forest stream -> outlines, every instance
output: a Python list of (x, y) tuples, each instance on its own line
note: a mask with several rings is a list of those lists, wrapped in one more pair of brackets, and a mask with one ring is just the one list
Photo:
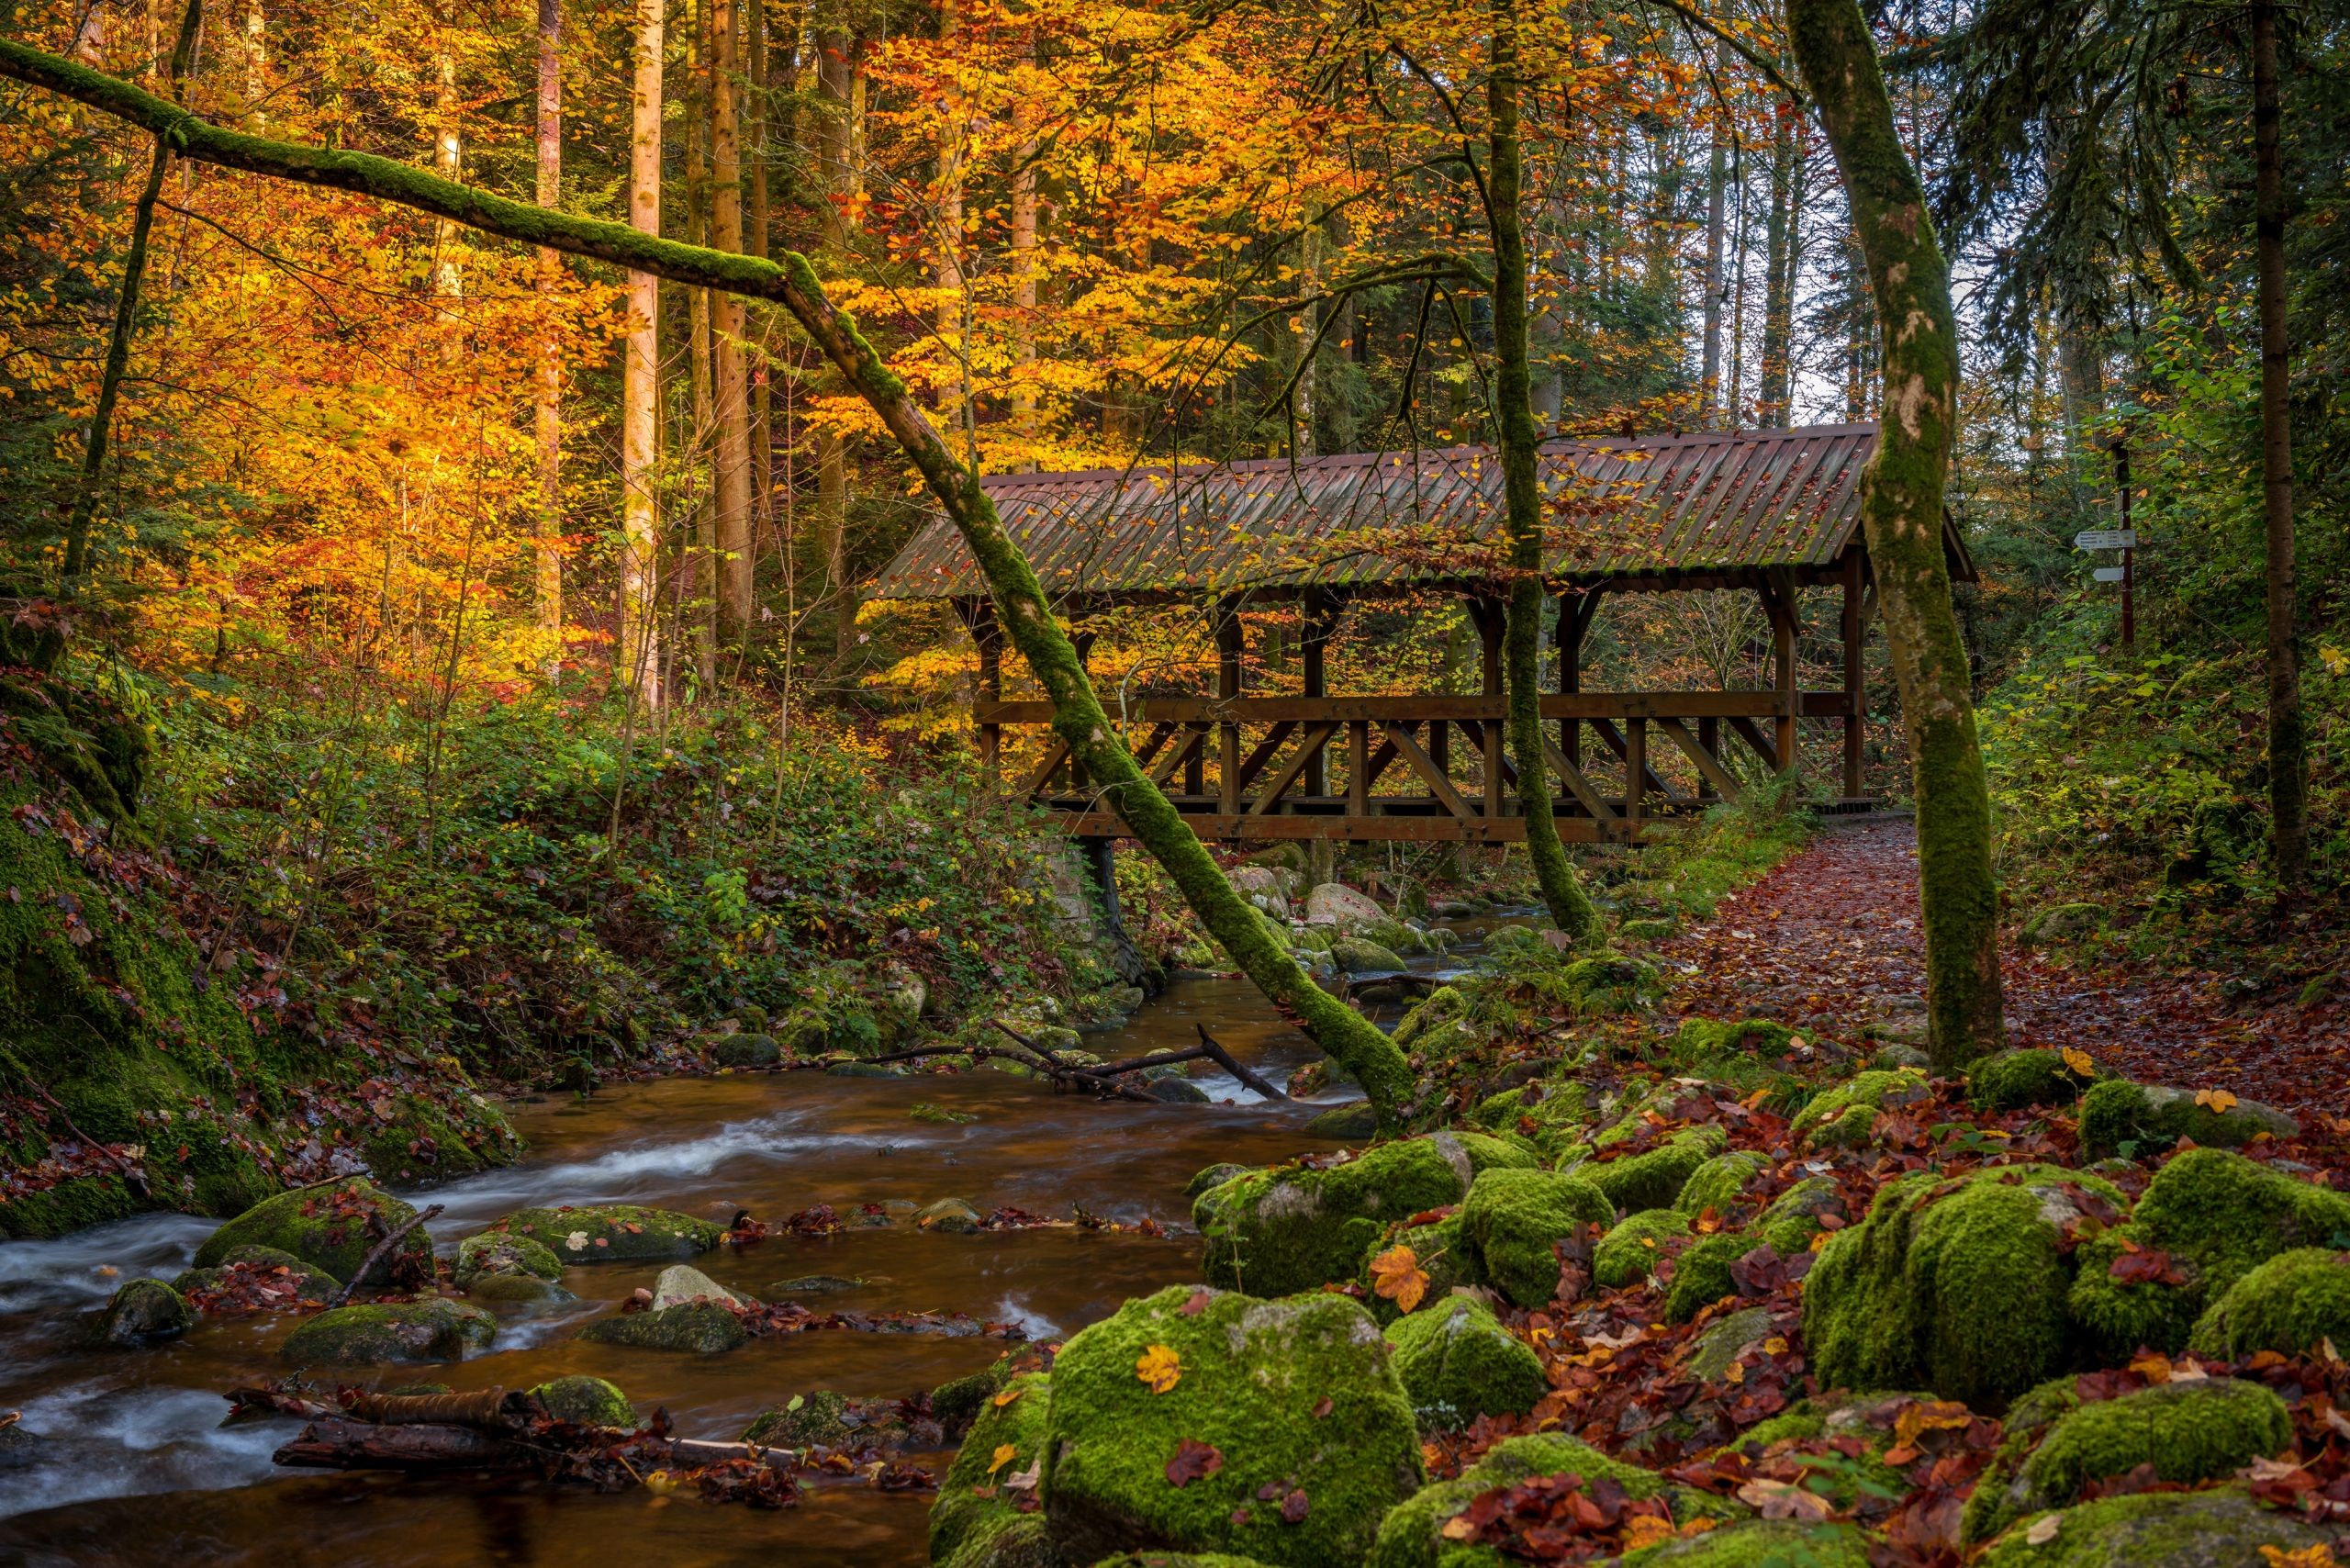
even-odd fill
[[(957, 1311), (1058, 1340), (1139, 1295), (1195, 1276), (1199, 1260), (1183, 1188), (1196, 1171), (1217, 1161), (1271, 1162), (1318, 1146), (1296, 1109), (1272, 1110), (1228, 1076), (1198, 1079), (1217, 1103), (1150, 1105), (1058, 1094), (1044, 1083), (986, 1071), (907, 1081), (785, 1072), (620, 1083), (585, 1098), (548, 1095), (509, 1107), (532, 1152), (520, 1164), (407, 1196), (445, 1205), (430, 1228), (444, 1257), (464, 1237), (523, 1206), (628, 1202), (727, 1221), (741, 1208), (772, 1223), (806, 1208), (964, 1197), (983, 1213), (1002, 1207), (1166, 1226), (1167, 1234), (1060, 1227), (943, 1236), (899, 1223), (819, 1238), (777, 1236), (697, 1260), (721, 1284), (765, 1298), (774, 1282), (818, 1273), (862, 1279), (862, 1288), (813, 1299), (822, 1309)], [(779, 1514), (632, 1490), (604, 1496), (573, 1485), (285, 1471), (270, 1460), (300, 1423), (273, 1418), (221, 1427), (227, 1390), (286, 1373), (273, 1349), (297, 1320), (279, 1315), (206, 1319), (182, 1340), (146, 1350), (77, 1349), (82, 1316), (129, 1278), (178, 1273), (217, 1222), (160, 1213), (48, 1241), (0, 1246), (0, 1406), (67, 1452), (0, 1477), (0, 1562), (42, 1568), (185, 1563), (388, 1568), (453, 1562), (573, 1564), (918, 1564), (926, 1561), (927, 1492), (890, 1495), (851, 1484), (815, 1488)], [(867, 1397), (907, 1396), (986, 1365), (1004, 1349), (1000, 1339), (833, 1331), (764, 1338), (725, 1355), (703, 1356), (576, 1341), (576, 1331), (651, 1282), (658, 1264), (570, 1268), (564, 1282), (577, 1302), (503, 1318), (493, 1348), (456, 1365), (341, 1372), (341, 1378), (386, 1389), (431, 1378), (464, 1390), (593, 1372), (625, 1389), (643, 1415), (666, 1406), (683, 1435), (732, 1440), (762, 1410), (820, 1388)], [(1113, 1060), (1193, 1045), (1198, 1023), (1277, 1083), (1315, 1052), (1240, 979), (1181, 979), (1122, 1025), (1087, 1039)], [(959, 1126), (909, 1119), (921, 1100), (978, 1118)]]

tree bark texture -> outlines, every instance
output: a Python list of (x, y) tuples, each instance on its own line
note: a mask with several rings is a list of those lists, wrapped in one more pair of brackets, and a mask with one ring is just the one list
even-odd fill
[[(752, 613), (753, 577), (750, 533), (751, 500), (748, 378), (744, 345), (745, 311), (742, 296), (721, 290), (711, 296), (711, 350), (716, 422), (713, 475), (718, 623), (722, 641), (738, 644), (746, 634)], [(710, 94), (711, 244), (716, 250), (743, 252), (742, 180), (737, 93), (739, 18), (735, 0), (711, 0)]]
[[(563, 375), (559, 335), (551, 328), (542, 343), (536, 369), (534, 409), (540, 500), (536, 560), (536, 607), (538, 626), (548, 642), (543, 670), (551, 678), (559, 673), (561, 661), (562, 600), (561, 389)], [(550, 210), (559, 206), (561, 154), (560, 0), (538, 0), (538, 58), (536, 148), (537, 202)], [(537, 248), (542, 297), (552, 300), (561, 290), (562, 268), (558, 252), (544, 246)]]
[[(628, 272), (629, 327), (623, 358), (622, 467), (623, 502), (617, 682), (648, 707), (658, 706), (662, 697), (657, 588), (658, 521), (654, 485), (657, 452), (658, 277), (642, 269)], [(629, 218), (632, 232), (657, 241), (660, 235), (665, 0), (638, 0), (634, 45)]]
[(2272, 856), (2278, 880), (2290, 890), (2305, 879), (2307, 856), (2306, 741), (2299, 678), (2296, 628), (2296, 548), (2289, 402), (2289, 350), (2284, 245), (2286, 206), (2283, 180), (2278, 48), (2275, 0), (2254, 0), (2251, 9), (2255, 182), (2256, 295), (2261, 334), (2261, 417), (2267, 625), (2268, 760)]
[(1496, 370), (1495, 386), (1511, 574), (1506, 603), (1503, 670), (1510, 745), (1516, 764), (1527, 849), (1546, 902), (1560, 931), (1581, 944), (1595, 935), (1599, 919), (1558, 835), (1543, 745), (1539, 633), (1545, 598), (1539, 462), (1539, 433), (1532, 409), (1528, 335), (1528, 263), (1521, 207), (1523, 176), (1516, 0), (1494, 0), (1488, 93), (1491, 127), (1489, 165)]
[(0, 74), (43, 87), (172, 138), (183, 155), (214, 164), (387, 200), (502, 237), (772, 302), (786, 309), (874, 411), (963, 537), (989, 587), (999, 623), (1055, 707), (1054, 730), (1225, 951), (1276, 1007), (1360, 1081), (1385, 1133), (1400, 1131), (1415, 1083), (1404, 1055), (1380, 1029), (1315, 985), (1230, 883), (1169, 800), (1147, 778), (1103, 709), (1044, 589), (977, 480), (952, 454), (909, 389), (860, 332), (853, 318), (831, 303), (807, 258), (788, 251), (774, 262), (666, 241), (626, 226), (547, 211), (446, 181), (416, 167), (370, 155), (281, 142), (219, 129), (129, 84), (0, 38)]
[(1959, 361), (1948, 274), (1914, 167), (1902, 147), (1873, 39), (1856, 0), (1788, 0), (1789, 25), (1796, 60), (1838, 163), (1866, 263), (1881, 336), (1883, 412), (1878, 447), (1862, 478), (1862, 516), (1913, 761), (1932, 1067), (1948, 1075), (2004, 1043), (1987, 782), (1978, 743), (1967, 661), (1952, 600), (1942, 543), (1943, 494), (1954, 441)]
[[(1728, 109), (1717, 103), (1708, 168), (1702, 309), (1702, 341), (1698, 416), (1700, 427), (1711, 427), (1720, 408), (1721, 341), (1726, 191), (1728, 174), (1728, 130), (1722, 118)], [(1718, 62), (1727, 60), (1727, 50), (1718, 50)]]

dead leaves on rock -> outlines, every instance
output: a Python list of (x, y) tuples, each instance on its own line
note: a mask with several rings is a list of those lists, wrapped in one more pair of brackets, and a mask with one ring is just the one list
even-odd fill
[(1372, 1257), (1370, 1266), (1373, 1290), (1378, 1296), (1393, 1302), (1400, 1312), (1407, 1315), (1416, 1310), (1425, 1298), (1431, 1280), (1411, 1247), (1398, 1244)]

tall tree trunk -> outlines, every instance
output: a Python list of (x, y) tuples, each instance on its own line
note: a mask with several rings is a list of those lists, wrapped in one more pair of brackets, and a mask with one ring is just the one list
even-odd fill
[[(856, 152), (862, 137), (856, 122), (862, 107), (856, 34), (836, 17), (828, 20), (820, 38), (819, 88), (827, 110), (819, 155), (825, 182), (820, 207), (825, 243), (837, 253), (846, 252), (851, 235), (847, 211), (861, 177)], [(857, 595), (851, 572), (848, 525), (848, 456), (846, 438), (833, 426), (821, 427), (813, 441), (817, 476), (816, 524), (834, 609), (834, 662), (845, 667), (856, 649)]]
[(1544, 602), (1542, 507), (1538, 471), (1539, 433), (1531, 406), (1527, 256), (1523, 225), (1517, 0), (1494, 0), (1488, 99), (1491, 127), (1489, 192), (1494, 270), (1493, 293), (1496, 365), (1495, 385), (1511, 573), (1505, 612), (1504, 674), (1510, 743), (1516, 765), (1527, 847), (1547, 905), (1560, 931), (1580, 943), (1595, 935), (1599, 919), (1558, 835), (1543, 743), (1539, 640)]
[[(442, 178), (454, 182), (460, 177), (462, 167), (462, 134), (454, 56), (444, 50), (436, 56), (434, 107), (434, 169)], [(457, 253), (461, 226), (444, 219), (435, 224), (433, 280), (435, 296), (444, 298), (462, 298), (464, 290), (463, 269)], [(453, 357), (460, 350), (453, 334), (442, 345), (443, 357)], [(454, 322), (454, 313), (443, 311), (443, 322)]]
[[(746, 68), (749, 81), (748, 153), (748, 206), (744, 253), (764, 258), (771, 252), (771, 204), (770, 174), (773, 109), (766, 0), (748, 0), (745, 30)], [(768, 349), (770, 317), (767, 310), (746, 313), (749, 395), (749, 465), (751, 498), (752, 555), (755, 571), (761, 541), (771, 537), (773, 494), (772, 379)]]
[(246, 122), (258, 131), (266, 128), (266, 112), (261, 106), (266, 95), (265, 79), (266, 55), (266, 17), (263, 0), (248, 0), (245, 19), (244, 60), (246, 108)]
[[(716, 679), (720, 596), (717, 525), (715, 385), (712, 374), (712, 289), (694, 289), (688, 300), (688, 367), (692, 431), (691, 448), (699, 469), (708, 463), (697, 489), (690, 589), (696, 672), (705, 697), (712, 690)], [(711, 83), (710, 0), (696, 0), (694, 32), (688, 51), (688, 73), (695, 96), (688, 120), (687, 174), (689, 236), (697, 246), (710, 243), (711, 198), (709, 162)]]
[[(1040, 151), (1033, 136), (1024, 136), (1015, 146), (1011, 185), (1010, 241), (1013, 304), (1012, 330), (1014, 353), (1013, 422), (1023, 441), (1035, 441), (1036, 401), (1029, 374), (1035, 359), (1035, 319), (1037, 301), (1036, 257), (1038, 207), (1037, 159)], [(1022, 64), (1033, 67), (1036, 59), (1034, 28), (1025, 34), (1021, 51)], [(1029, 115), (1024, 99), (1015, 110), (1024, 126)], [(1022, 467), (1034, 469), (1032, 459)]]
[[(969, 440), (974, 420), (971, 408), (966, 323), (968, 304), (962, 245), (965, 213), (964, 166), (968, 132), (968, 108), (957, 84), (950, 75), (938, 143), (937, 255), (933, 282), (941, 294), (935, 313), (935, 329), (946, 351), (956, 358), (957, 367), (951, 383), (944, 391), (939, 407), (946, 423)], [(952, 61), (958, 46), (960, 21), (957, 0), (940, 0), (938, 26), (942, 57)]]
[[(658, 277), (651, 271), (632, 270), (628, 273), (629, 330), (624, 346), (622, 443), (623, 521), (621, 556), (617, 682), (650, 709), (662, 701), (657, 579), (658, 524), (655, 493), (658, 390)], [(636, 0), (628, 219), (635, 232), (657, 241), (661, 228), (663, 65), (666, 0)]]
[(1799, 185), (1803, 152), (1799, 117), (1790, 109), (1781, 108), (1774, 128), (1766, 237), (1766, 274), (1757, 424), (1766, 428), (1784, 427), (1788, 421), (1795, 262), (1800, 198)]
[(1937, 1074), (1956, 1074), (1972, 1059), (1999, 1048), (2004, 1039), (1987, 785), (1977, 739), (1967, 659), (1952, 600), (1942, 540), (1944, 487), (1954, 442), (1959, 363), (1948, 275), (1914, 167), (1902, 147), (1871, 34), (1856, 0), (1787, 0), (1793, 50), (1838, 162), (1867, 265), (1881, 333), (1884, 415), (1878, 446), (1862, 479), (1861, 511), (1912, 756), (1932, 1066)]
[[(1701, 426), (1709, 428), (1717, 424), (1720, 403), (1723, 269), (1729, 144), (1726, 105), (1713, 104), (1710, 161), (1708, 164), (1705, 262), (1703, 270), (1702, 341), (1698, 419)], [(1727, 68), (1728, 50), (1717, 49), (1717, 70)]]
[(2307, 874), (2306, 753), (2296, 633), (2296, 548), (2289, 405), (2289, 351), (2284, 242), (2287, 212), (2283, 181), (2278, 47), (2274, 0), (2253, 0), (2251, 8), (2255, 181), (2256, 288), (2261, 333), (2261, 416), (2266, 578), (2268, 722), (2272, 857), (2279, 881), (2287, 890), (2298, 890)]
[(1315, 985), (1225, 876), (1170, 801), (1147, 778), (1105, 712), (1038, 579), (979, 484), (944, 442), (900, 377), (889, 369), (849, 316), (830, 302), (807, 258), (789, 252), (776, 263), (657, 240), (623, 226), (542, 210), (443, 181), (408, 165), (363, 153), (324, 150), (223, 131), (132, 85), (0, 38), (0, 74), (49, 89), (157, 132), (173, 132), (185, 157), (274, 177), (370, 195), (529, 244), (550, 243), (568, 252), (652, 272), (693, 287), (725, 289), (774, 302), (788, 310), (875, 413), (964, 539), (990, 590), (999, 622), (1054, 706), (1054, 731), (1147, 852), (1161, 865), (1204, 927), (1275, 1005), (1362, 1084), (1383, 1133), (1401, 1131), (1412, 1112), (1414, 1082), (1408, 1062), (1388, 1036)]
[[(83, 470), (69, 519), (62, 566), (62, 591), (69, 597), (75, 592), (87, 566), (90, 536), (101, 491), (114, 416), (134, 333), (154, 209), (172, 159), (170, 138), (159, 132), (153, 139), (148, 177), (135, 204), (132, 231), (124, 263), (116, 312), (85, 445)], [(180, 97), (202, 20), (202, 0), (188, 0), (169, 69), (169, 86), (174, 101)]]
[[(551, 323), (540, 347), (535, 386), (535, 429), (540, 489), (537, 548), (536, 606), (538, 626), (547, 644), (542, 668), (550, 679), (561, 672), (563, 614), (561, 565), (562, 502), (561, 479), (561, 394), (563, 375), (559, 333)], [(559, 207), (561, 155), (560, 0), (538, 0), (538, 62), (536, 146), (537, 202), (543, 208)], [(551, 303), (561, 292), (563, 271), (558, 252), (543, 246), (537, 249), (542, 303)]]
[[(721, 291), (711, 297), (712, 372), (717, 421), (713, 487), (718, 576), (719, 628), (723, 644), (736, 646), (748, 635), (753, 597), (753, 562), (750, 550), (749, 399), (744, 342), (745, 308), (741, 296)], [(711, 242), (713, 249), (739, 253), (744, 251), (737, 92), (738, 51), (736, 0), (711, 0), (710, 95), (711, 153)]]

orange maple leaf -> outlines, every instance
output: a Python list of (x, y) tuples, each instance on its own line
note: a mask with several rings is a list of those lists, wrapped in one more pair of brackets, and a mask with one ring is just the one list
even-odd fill
[(1401, 1312), (1409, 1315), (1425, 1298), (1430, 1282), (1414, 1249), (1400, 1244), (1374, 1257), (1370, 1265), (1375, 1294), (1393, 1301)]
[(2096, 1076), (2095, 1063), (2087, 1052), (2077, 1047), (2065, 1047), (2060, 1054), (2065, 1067), (2074, 1075), (2084, 1078), (2092, 1078)]

